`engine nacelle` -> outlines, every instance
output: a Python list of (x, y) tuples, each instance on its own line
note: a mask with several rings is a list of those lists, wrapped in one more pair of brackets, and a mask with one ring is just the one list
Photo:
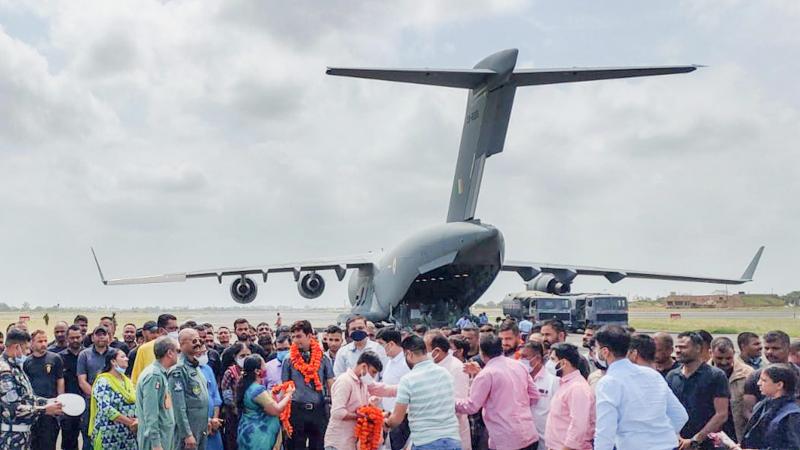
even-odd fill
[(257, 286), (256, 282), (249, 278), (244, 277), (242, 278), (236, 278), (231, 285), (230, 290), (231, 296), (236, 303), (243, 304), (249, 304), (256, 298), (257, 292)]
[(298, 281), (298, 291), (301, 296), (307, 299), (313, 299), (319, 297), (323, 292), (325, 288), (325, 282), (322, 276), (314, 272), (312, 272), (301, 277)]
[(552, 274), (540, 274), (532, 280), (526, 283), (527, 289), (532, 290), (549, 293), (550, 294), (566, 294), (570, 292), (572, 283), (568, 282), (565, 283), (560, 281)]

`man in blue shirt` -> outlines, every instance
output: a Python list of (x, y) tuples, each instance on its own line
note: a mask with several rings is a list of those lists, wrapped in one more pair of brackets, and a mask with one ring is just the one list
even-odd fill
[(608, 367), (605, 376), (600, 379), (596, 387), (596, 426), (594, 442), (594, 450), (636, 450), (640, 449), (659, 450), (671, 450), (677, 447), (679, 433), (688, 419), (687, 412), (660, 374), (651, 368), (635, 365), (626, 358), (630, 343), (630, 336), (624, 328), (614, 325), (601, 327), (595, 334), (595, 354), (598, 359), (607, 363)]

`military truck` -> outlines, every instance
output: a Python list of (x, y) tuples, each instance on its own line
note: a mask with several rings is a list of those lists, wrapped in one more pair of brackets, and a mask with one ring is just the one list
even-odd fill
[(534, 317), (535, 322), (540, 323), (553, 318), (561, 320), (570, 331), (581, 331), (589, 324), (601, 325), (612, 324), (624, 326), (628, 326), (628, 303), (626, 297), (608, 294), (586, 293), (581, 293), (558, 295), (535, 291), (525, 291), (508, 294), (502, 302), (503, 313), (520, 320), (526, 316)]

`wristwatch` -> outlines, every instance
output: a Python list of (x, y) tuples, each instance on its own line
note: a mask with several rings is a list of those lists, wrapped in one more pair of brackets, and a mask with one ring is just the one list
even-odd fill
[(693, 437), (689, 440), (691, 441), (690, 448), (694, 449), (698, 449), (701, 448), (701, 442), (695, 437)]

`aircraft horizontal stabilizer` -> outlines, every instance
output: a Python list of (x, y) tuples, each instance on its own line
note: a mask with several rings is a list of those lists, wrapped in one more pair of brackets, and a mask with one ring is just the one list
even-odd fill
[(525, 281), (529, 281), (542, 273), (553, 274), (558, 281), (570, 284), (576, 276), (582, 275), (603, 276), (613, 284), (626, 278), (652, 279), (687, 282), (698, 282), (731, 285), (737, 285), (752, 281), (754, 274), (765, 247), (761, 246), (740, 278), (725, 278), (685, 275), (624, 269), (542, 263), (513, 261), (506, 261), (502, 267), (503, 271), (517, 272)]
[(474, 88), (486, 81), (488, 77), (495, 74), (493, 70), (483, 69), (459, 69), (455, 70), (443, 69), (391, 69), (369, 68), (327, 68), (326, 73), (331, 75), (409, 83), (458, 88)]
[(523, 69), (514, 71), (510, 80), (517, 86), (526, 86), (601, 80), (621, 78), (627, 78), (692, 72), (701, 66), (690, 65), (686, 66), (635, 67), (597, 68), (574, 68), (552, 69)]

